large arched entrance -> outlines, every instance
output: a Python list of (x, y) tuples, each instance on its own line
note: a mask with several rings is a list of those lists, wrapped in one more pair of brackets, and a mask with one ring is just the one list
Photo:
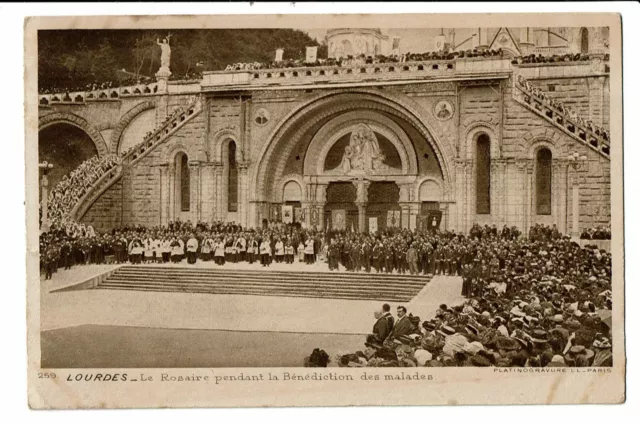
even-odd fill
[[(340, 220), (340, 226), (361, 231), (372, 230), (371, 225), (382, 231), (388, 226), (415, 227), (416, 218), (420, 210), (420, 201), (415, 195), (417, 184), (427, 178), (437, 181), (439, 186), (446, 189), (449, 183), (447, 157), (452, 157), (450, 152), (444, 152), (426, 123), (424, 111), (417, 112), (410, 101), (399, 100), (390, 95), (364, 91), (358, 92), (336, 93), (320, 97), (292, 113), (274, 132), (260, 154), (260, 162), (252, 170), (250, 189), (251, 204), (249, 225), (258, 225), (274, 204), (281, 205), (283, 185), (288, 177), (303, 182), (305, 197), (301, 203), (306, 224), (312, 227), (336, 226), (336, 218)], [(446, 190), (440, 190), (443, 197)]]
[(45, 127), (39, 131), (38, 140), (39, 162), (45, 161), (54, 165), (53, 168), (48, 174), (50, 187), (54, 186), (61, 180), (63, 176), (68, 174), (79, 166), (84, 161), (99, 154), (91, 137), (83, 130), (73, 125), (66, 123), (56, 123)]

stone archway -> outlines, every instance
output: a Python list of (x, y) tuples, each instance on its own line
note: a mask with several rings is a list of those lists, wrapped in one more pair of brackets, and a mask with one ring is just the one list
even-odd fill
[(110, 151), (114, 153), (118, 152), (118, 148), (123, 134), (126, 129), (133, 120), (142, 112), (155, 108), (155, 103), (150, 101), (146, 101), (136, 105), (124, 114), (121, 118), (111, 134), (110, 143)]
[(450, 161), (454, 155), (449, 145), (441, 143), (435, 136), (433, 117), (410, 99), (403, 96), (366, 89), (360, 89), (348, 92), (335, 92), (325, 93), (311, 100), (289, 113), (271, 133), (258, 156), (260, 160), (252, 172), (250, 189), (252, 200), (260, 202), (268, 201), (275, 183), (284, 170), (286, 159), (295, 147), (299, 139), (312, 127), (333, 116), (355, 110), (368, 109), (372, 111), (379, 111), (398, 118), (413, 126), (432, 148), (441, 168), (446, 192), (450, 192)]
[(74, 126), (84, 131), (91, 139), (95, 146), (99, 156), (104, 156), (108, 154), (109, 150), (103, 137), (97, 129), (80, 116), (71, 113), (59, 112), (53, 112), (55, 113), (48, 114), (39, 118), (39, 123), (38, 131), (42, 130), (50, 126), (62, 123)]

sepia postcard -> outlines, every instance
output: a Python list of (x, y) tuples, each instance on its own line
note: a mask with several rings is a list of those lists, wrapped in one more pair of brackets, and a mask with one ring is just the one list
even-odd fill
[(30, 17), (25, 20), (25, 70), (28, 369), (29, 407), (36, 409), (294, 406), (558, 404), (607, 404), (625, 402), (624, 275), (623, 234), (622, 39), (620, 14), (538, 14), (266, 15)]

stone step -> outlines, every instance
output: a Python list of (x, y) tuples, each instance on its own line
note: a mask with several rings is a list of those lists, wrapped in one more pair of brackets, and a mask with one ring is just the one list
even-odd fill
[(183, 267), (179, 268), (143, 266), (125, 266), (118, 269), (118, 273), (153, 275), (157, 274), (164, 275), (195, 275), (218, 276), (253, 276), (257, 275), (267, 278), (275, 277), (280, 278), (308, 278), (312, 277), (319, 280), (334, 280), (394, 281), (414, 281), (418, 283), (422, 283), (429, 280), (432, 276), (426, 275), (414, 276), (407, 274), (367, 273), (333, 272), (276, 271), (240, 270), (236, 270), (217, 268), (208, 269), (202, 268), (193, 268)]
[(306, 289), (319, 290), (337, 290), (353, 292), (360, 292), (370, 290), (381, 290), (391, 292), (403, 293), (412, 292), (418, 293), (427, 283), (417, 286), (383, 286), (379, 285), (371, 286), (359, 285), (361, 286), (345, 285), (340, 283), (336, 283), (329, 285), (320, 285), (313, 282), (298, 281), (300, 282), (270, 281), (218, 280), (199, 281), (186, 278), (182, 279), (134, 279), (117, 276), (108, 277), (107, 282), (111, 283), (132, 284), (142, 285), (147, 284), (163, 284), (169, 286), (177, 286), (230, 287), (255, 287), (259, 288), (268, 287), (285, 290), (302, 290)]
[(114, 277), (136, 280), (181, 280), (188, 279), (194, 281), (203, 281), (203, 282), (220, 280), (239, 281), (253, 281), (258, 282), (277, 281), (290, 282), (290, 284), (296, 284), (301, 281), (313, 282), (319, 284), (343, 284), (363, 285), (367, 286), (374, 285), (395, 286), (402, 287), (423, 286), (431, 279), (427, 277), (413, 280), (400, 280), (396, 279), (392, 276), (386, 279), (346, 278), (319, 278), (316, 276), (288, 276), (284, 277), (261, 274), (244, 274), (240, 275), (224, 274), (217, 275), (213, 274), (194, 274), (190, 273), (178, 274), (140, 273), (120, 272), (116, 271)]
[(375, 275), (363, 274), (320, 272), (303, 272), (244, 270), (230, 270), (180, 267), (142, 266), (125, 266), (116, 270), (112, 275), (98, 284), (98, 289), (194, 293), (249, 295), (320, 298), (373, 300), (399, 301), (407, 302), (417, 295), (430, 280), (431, 276), (407, 276), (388, 274)]
[(336, 299), (363, 300), (370, 300), (400, 302), (409, 302), (416, 294), (398, 295), (394, 295), (386, 293), (375, 293), (362, 291), (357, 293), (335, 292), (330, 292), (323, 290), (313, 291), (286, 291), (262, 289), (250, 289), (241, 287), (220, 289), (213, 287), (195, 287), (181, 288), (168, 286), (163, 284), (147, 285), (118, 284), (108, 282), (99, 284), (98, 289), (144, 291), (151, 292), (168, 292), (191, 293), (214, 294), (266, 296), (289, 297), (319, 298)]

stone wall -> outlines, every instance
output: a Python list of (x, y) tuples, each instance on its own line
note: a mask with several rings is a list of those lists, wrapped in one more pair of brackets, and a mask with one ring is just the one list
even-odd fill
[(96, 229), (103, 231), (118, 227), (122, 225), (122, 191), (123, 189), (122, 178), (104, 192), (89, 209), (80, 222), (93, 226)]

